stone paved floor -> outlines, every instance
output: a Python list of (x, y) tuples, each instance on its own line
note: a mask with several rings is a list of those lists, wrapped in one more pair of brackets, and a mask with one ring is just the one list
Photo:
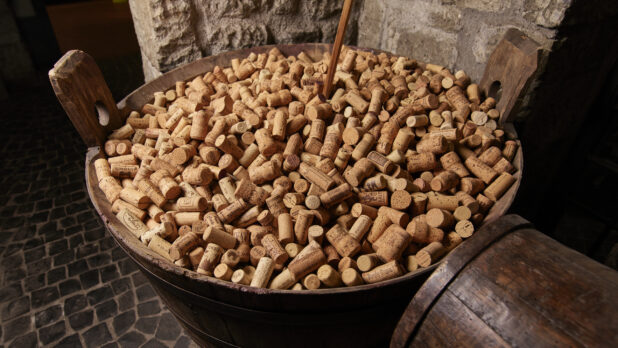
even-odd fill
[(42, 81), (24, 93), (20, 93), (11, 100), (0, 102), (0, 169), (0, 347), (15, 347), (22, 348), (42, 346), (75, 347), (190, 347), (195, 346), (156, 295), (136, 266), (116, 244), (104, 227), (88, 199), (84, 182), (85, 147), (55, 98), (47, 81)]

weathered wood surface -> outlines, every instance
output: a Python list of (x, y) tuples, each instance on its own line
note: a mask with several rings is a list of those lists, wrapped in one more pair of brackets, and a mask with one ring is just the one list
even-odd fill
[(618, 308), (615, 296), (618, 292), (618, 273), (562, 245), (530, 227), (528, 223), (516, 215), (509, 215), (487, 225), (464, 245), (453, 252), (434, 273), (417, 293), (401, 319), (391, 341), (391, 347), (424, 346), (531, 346), (540, 347), (563, 346), (615, 346), (618, 342), (615, 318)]
[[(203, 344), (225, 345), (221, 339), (233, 345), (246, 346), (289, 346), (291, 341), (300, 346), (385, 346), (389, 340), (393, 329), (411, 298), (437, 265), (422, 269), (388, 281), (349, 288), (321, 289), (313, 291), (285, 291), (247, 287), (204, 276), (172, 264), (139, 242), (117, 219), (111, 210), (111, 206), (98, 187), (94, 167), (94, 160), (104, 155), (100, 147), (92, 145), (89, 149), (86, 160), (86, 175), (88, 191), (94, 206), (112, 235), (123, 249), (134, 259), (171, 310), (197, 341)], [(259, 47), (228, 52), (198, 60), (169, 72), (137, 89), (117, 104), (121, 120), (125, 120), (131, 110), (140, 110), (143, 104), (153, 101), (153, 93), (173, 88), (176, 81), (188, 79), (213, 69), (215, 65), (227, 66), (232, 58), (243, 58), (252, 52), (261, 53), (277, 47), (286, 55), (296, 55), (303, 51), (314, 59), (320, 59), (325, 52), (329, 52), (332, 46), (324, 44), (298, 44)], [(508, 210), (517, 192), (523, 164), (521, 146), (513, 162), (518, 171), (515, 175), (518, 180), (493, 207), (487, 217), (487, 221), (496, 219)], [(96, 123), (89, 123), (92, 132), (98, 132), (102, 128)], [(381, 51), (370, 50), (377, 54)], [(298, 337), (304, 337), (300, 343)]]
[[(521, 98), (537, 69), (539, 56), (540, 45), (517, 29), (509, 29), (503, 38), (492, 53), (489, 59), (481, 81), (479, 85), (486, 95), (495, 98), (497, 101), (496, 109), (500, 112), (500, 119), (502, 123), (507, 123), (512, 122), (515, 115), (514, 111), (518, 106)], [(496, 92), (501, 89), (500, 97), (496, 96)]]
[[(58, 99), (80, 135), (88, 147), (101, 146), (105, 141), (109, 133), (124, 124), (118, 112), (115, 102), (99, 68), (91, 56), (82, 51), (73, 50), (66, 53), (54, 66), (49, 72), (50, 81)], [(107, 124), (101, 124), (97, 110), (102, 119), (107, 118)]]

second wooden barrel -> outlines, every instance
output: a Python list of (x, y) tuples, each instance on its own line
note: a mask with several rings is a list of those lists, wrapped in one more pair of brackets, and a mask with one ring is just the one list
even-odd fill
[(516, 346), (526, 347), (585, 346), (618, 346), (618, 328), (616, 318), (618, 311), (618, 272), (598, 263), (533, 229), (528, 221), (516, 215), (508, 215), (485, 226), (483, 233), (479, 233), (449, 255), (416, 294), (401, 319), (392, 338), (391, 347), (481, 346), (497, 347)]

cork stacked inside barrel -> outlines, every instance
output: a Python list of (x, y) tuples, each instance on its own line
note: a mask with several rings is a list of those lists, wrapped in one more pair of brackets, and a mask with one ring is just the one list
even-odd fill
[(250, 54), (246, 59), (233, 59), (228, 67), (217, 67), (188, 81), (178, 81), (172, 89), (155, 93), (153, 101), (130, 114), (125, 125), (112, 133), (104, 148), (108, 158), (94, 161), (100, 189), (104, 192), (119, 220), (142, 242), (169, 261), (207, 276), (250, 286), (295, 290), (357, 285), (390, 279), (432, 264), (473, 234), (492, 206), (515, 181), (512, 162), (518, 143), (498, 126), (499, 113), (492, 98), (483, 99), (480, 89), (461, 71), (453, 74), (445, 68), (408, 59), (345, 48), (334, 79), (335, 90), (327, 100), (319, 95), (327, 69), (328, 56), (316, 62), (304, 53), (286, 58), (276, 47), (267, 54)]

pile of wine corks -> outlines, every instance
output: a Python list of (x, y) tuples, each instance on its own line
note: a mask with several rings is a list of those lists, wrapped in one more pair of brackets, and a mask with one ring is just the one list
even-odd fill
[(148, 247), (177, 265), (211, 277), (255, 287), (298, 290), (360, 285), (384, 281), (432, 264), (473, 234), (495, 202), (515, 183), (512, 162), (518, 143), (497, 126), (499, 113), (492, 98), (483, 99), (482, 93), (463, 71), (453, 74), (441, 66), (420, 63), (408, 58), (344, 49), (335, 77), (333, 94), (327, 99), (318, 95), (326, 77), (328, 56), (317, 62), (304, 53), (287, 58), (276, 48), (265, 54), (251, 54), (245, 59), (231, 59), (231, 67), (218, 67), (189, 81), (178, 81), (173, 89), (154, 93), (154, 100), (129, 115), (124, 126), (114, 131), (103, 148), (108, 157), (94, 161), (100, 187), (121, 223)]

